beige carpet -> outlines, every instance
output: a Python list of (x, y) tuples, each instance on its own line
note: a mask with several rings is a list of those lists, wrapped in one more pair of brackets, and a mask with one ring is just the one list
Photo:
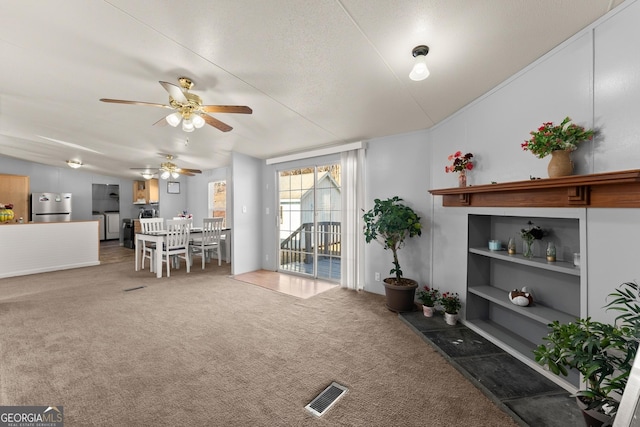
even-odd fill
[[(147, 271), (135, 272), (129, 262), (0, 280), (0, 405), (63, 405), (66, 426), (497, 426), (517, 425), (385, 307), (381, 296), (336, 288), (304, 300), (231, 279), (228, 265), (194, 268), (188, 276), (183, 268), (172, 272), (172, 278), (157, 279)], [(334, 380), (350, 388), (347, 394), (319, 420), (308, 414), (303, 407)], [(147, 286), (140, 290), (123, 291), (136, 286)]]

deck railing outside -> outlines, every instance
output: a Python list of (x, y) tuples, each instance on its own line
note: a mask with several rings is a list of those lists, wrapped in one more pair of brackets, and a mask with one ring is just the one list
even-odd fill
[[(303, 223), (286, 238), (281, 242), (280, 249), (280, 265), (296, 262), (301, 262), (310, 263), (312, 259), (316, 243), (318, 255), (336, 256), (340, 256), (341, 248), (341, 223), (330, 221), (317, 222), (317, 230), (314, 230), (314, 223)], [(317, 235), (317, 242), (314, 240)]]

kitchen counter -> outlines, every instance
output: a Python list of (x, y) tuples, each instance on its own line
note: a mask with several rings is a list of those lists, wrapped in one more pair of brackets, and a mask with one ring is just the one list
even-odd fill
[(0, 259), (0, 278), (18, 276), (74, 268), (99, 265), (99, 244), (98, 221), (72, 221), (68, 222), (42, 223), (31, 223), (25, 224), (13, 223), (0, 226), (0, 240), (3, 244), (3, 250)]

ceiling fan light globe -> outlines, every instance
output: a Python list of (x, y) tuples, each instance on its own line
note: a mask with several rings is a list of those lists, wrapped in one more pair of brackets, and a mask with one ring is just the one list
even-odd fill
[(166, 115), (166, 119), (167, 123), (173, 127), (176, 127), (180, 122), (182, 117), (180, 113), (178, 111), (167, 116)]
[(186, 132), (193, 132), (195, 129), (193, 122), (191, 120), (185, 119), (182, 124), (182, 130)]
[(431, 74), (427, 67), (426, 62), (426, 56), (422, 55), (417, 55), (414, 66), (409, 75), (410, 79), (416, 81), (420, 81), (425, 79)]
[(193, 123), (194, 127), (198, 129), (204, 126), (205, 122), (205, 120), (198, 114), (194, 114), (191, 119), (192, 123)]
[(68, 166), (74, 169), (80, 168), (83, 165), (82, 162), (81, 162), (77, 160), (68, 160), (65, 162), (69, 165)]
[(179, 173), (174, 171), (174, 172), (171, 173), (171, 177), (175, 179), (177, 179), (179, 177)]
[(162, 180), (163, 179), (168, 179), (170, 175), (170, 172), (166, 171), (163, 171), (160, 176)]

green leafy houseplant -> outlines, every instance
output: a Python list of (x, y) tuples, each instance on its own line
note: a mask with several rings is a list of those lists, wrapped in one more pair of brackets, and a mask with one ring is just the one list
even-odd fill
[(530, 132), (531, 138), (525, 141), (521, 144), (522, 150), (530, 152), (539, 158), (543, 158), (555, 151), (560, 150), (573, 151), (577, 149), (577, 145), (583, 141), (592, 139), (594, 134), (594, 130), (588, 130), (583, 127), (571, 122), (570, 117), (566, 117), (559, 125), (554, 125), (552, 121), (544, 123), (535, 131)]
[(428, 287), (430, 286), (425, 285), (422, 289), (417, 292), (417, 296), (419, 301), (424, 305), (428, 307), (434, 307), (438, 301), (440, 297), (440, 293), (437, 289)]
[(445, 312), (451, 314), (457, 314), (461, 308), (461, 302), (458, 293), (444, 292), (440, 298), (439, 302)]
[(421, 218), (409, 207), (401, 203), (404, 200), (396, 196), (385, 200), (374, 199), (374, 207), (363, 215), (365, 241), (369, 243), (374, 240), (382, 244), (385, 250), (391, 250), (393, 255), (393, 266), (389, 274), (395, 275), (395, 285), (404, 285), (403, 274), (398, 259), (398, 250), (404, 246), (406, 238), (422, 235)]
[(555, 321), (548, 325), (552, 329), (544, 339), (548, 343), (539, 345), (534, 351), (535, 360), (557, 375), (567, 375), (569, 369), (576, 369), (582, 376), (585, 386), (574, 395), (587, 404), (587, 409), (594, 409), (614, 417), (619, 404), (619, 399), (625, 388), (638, 348), (638, 342), (640, 335), (640, 310), (637, 284), (630, 282), (623, 284), (607, 297), (613, 299), (604, 307), (608, 310), (616, 310), (621, 312), (613, 325), (595, 321), (590, 318), (580, 318), (573, 322), (563, 324)]

